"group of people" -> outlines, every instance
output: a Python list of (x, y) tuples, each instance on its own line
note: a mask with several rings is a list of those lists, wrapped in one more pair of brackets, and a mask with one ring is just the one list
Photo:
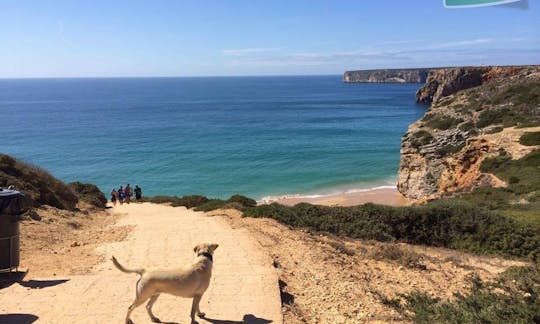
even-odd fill
[(114, 187), (110, 193), (111, 197), (111, 201), (115, 206), (117, 203), (121, 204), (125, 203), (129, 204), (131, 201), (131, 197), (135, 194), (136, 201), (141, 201), (142, 197), (142, 189), (137, 184), (133, 191), (129, 183), (125, 187), (121, 186), (117, 191)]

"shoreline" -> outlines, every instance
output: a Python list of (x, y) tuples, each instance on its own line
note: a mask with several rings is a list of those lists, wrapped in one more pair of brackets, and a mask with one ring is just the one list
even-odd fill
[(269, 197), (266, 197), (258, 201), (258, 204), (268, 204), (276, 202), (277, 203), (289, 206), (295, 205), (299, 203), (306, 203), (329, 206), (343, 206), (345, 207), (359, 205), (367, 203), (372, 203), (391, 206), (407, 206), (411, 205), (413, 201), (403, 196), (395, 187), (384, 186), (374, 188), (358, 190), (352, 190), (339, 193), (320, 195), (296, 195)]

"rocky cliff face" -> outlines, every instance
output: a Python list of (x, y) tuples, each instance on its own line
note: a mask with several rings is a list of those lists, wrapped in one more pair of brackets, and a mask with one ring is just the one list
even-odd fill
[(449, 68), (433, 69), (429, 71), (425, 85), (417, 91), (416, 98), (417, 102), (426, 103), (436, 102), (444, 97), (455, 93), (459, 91), (475, 87), (494, 79), (512, 76), (527, 68), (524, 66), (506, 66), (493, 67), (487, 66), (485, 67), (463, 67)]
[[(412, 124), (402, 139), (400, 167), (398, 177), (398, 190), (407, 197), (415, 199), (425, 199), (436, 198), (447, 193), (468, 190), (481, 185), (505, 186), (505, 182), (492, 175), (481, 172), (480, 165), (485, 158), (497, 156), (504, 150), (511, 155), (513, 159), (518, 159), (538, 147), (520, 145), (519, 138), (525, 132), (540, 131), (540, 67), (482, 68), (457, 68), (431, 71), (424, 89), (426, 97), (433, 98), (433, 103), (422, 119)], [(463, 86), (471, 89), (459, 91)]]
[(383, 69), (381, 70), (370, 70), (348, 71), (344, 73), (343, 81), (349, 83), (361, 82), (380, 83), (422, 83), (426, 82), (427, 74), (428, 76), (429, 69)]

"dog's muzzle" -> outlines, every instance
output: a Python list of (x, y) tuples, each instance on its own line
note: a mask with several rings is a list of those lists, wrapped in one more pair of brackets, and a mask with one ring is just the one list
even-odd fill
[(202, 252), (202, 253), (197, 254), (197, 256), (203, 256), (207, 258), (212, 262), (213, 262), (213, 256), (210, 254), (206, 252)]

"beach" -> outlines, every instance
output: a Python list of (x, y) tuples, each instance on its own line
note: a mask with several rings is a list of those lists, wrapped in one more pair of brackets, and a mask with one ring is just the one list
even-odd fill
[(270, 198), (265, 199), (260, 203), (272, 203), (274, 202), (289, 206), (295, 205), (299, 203), (306, 203), (329, 206), (352, 206), (370, 203), (394, 206), (405, 206), (410, 205), (412, 201), (403, 196), (396, 188), (386, 187), (380, 187), (382, 188), (377, 188), (345, 192), (325, 195), (295, 195)]

